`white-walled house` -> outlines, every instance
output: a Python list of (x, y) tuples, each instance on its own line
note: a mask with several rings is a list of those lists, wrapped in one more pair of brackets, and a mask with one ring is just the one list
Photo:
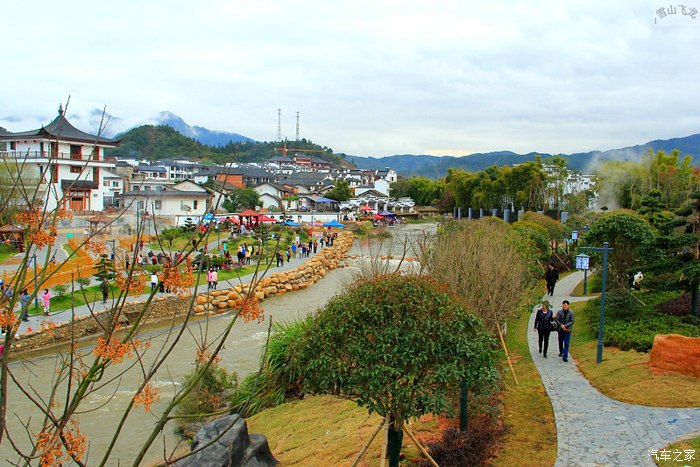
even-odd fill
[(118, 207), (118, 200), (125, 190), (125, 178), (119, 175), (119, 174), (106, 170), (104, 172), (104, 184), (102, 188), (102, 194), (104, 201), (105, 208), (114, 208)]
[(0, 133), (0, 156), (23, 167), (23, 179), (35, 179), (38, 183), (38, 194), (42, 197), (47, 209), (52, 210), (60, 206), (77, 213), (88, 211), (102, 211), (105, 207), (105, 194), (112, 193), (105, 183), (114, 181), (105, 179), (106, 174), (115, 175), (111, 172), (116, 166), (115, 162), (105, 160), (104, 149), (118, 146), (119, 141), (88, 134), (72, 126), (65, 117), (61, 105), (58, 115), (51, 123), (37, 130)]
[(179, 225), (183, 224), (185, 218), (190, 218), (196, 223), (200, 217), (209, 211), (212, 194), (205, 188), (191, 181), (185, 181), (172, 185), (164, 186), (162, 190), (154, 191), (132, 191), (125, 193), (122, 197), (122, 204), (125, 213), (138, 215), (145, 213), (153, 214), (157, 217), (164, 218)]

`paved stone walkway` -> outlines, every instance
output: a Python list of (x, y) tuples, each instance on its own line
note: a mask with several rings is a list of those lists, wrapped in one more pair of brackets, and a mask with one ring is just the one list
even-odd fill
[[(570, 355), (567, 364), (558, 357), (558, 345), (556, 333), (551, 334), (547, 360), (538, 353), (537, 333), (533, 332), (535, 313), (531, 313), (528, 338), (531, 354), (553, 406), (557, 432), (558, 452), (556, 466), (629, 466), (656, 465), (649, 459), (648, 450), (661, 448), (691, 434), (700, 435), (700, 408), (677, 409), (645, 407), (615, 401), (598, 392), (579, 371), (574, 358)], [(580, 308), (575, 302), (583, 299), (568, 295), (583, 278), (583, 272), (576, 272), (565, 277), (557, 284), (554, 297), (544, 297), (549, 300), (555, 312), (561, 308), (561, 302), (565, 299), (569, 300), (576, 316), (576, 310)], [(582, 324), (574, 322), (573, 333)], [(700, 453), (695, 452), (695, 459), (700, 458)], [(575, 356), (577, 350), (571, 346)]]

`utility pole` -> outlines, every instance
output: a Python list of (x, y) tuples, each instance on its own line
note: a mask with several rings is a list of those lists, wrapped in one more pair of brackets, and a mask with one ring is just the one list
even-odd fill
[(299, 117), (300, 113), (298, 110), (296, 113), (296, 141), (299, 141), (300, 139), (300, 134)]
[(278, 108), (278, 117), (277, 136), (277, 141), (281, 141), (282, 140), (281, 131), (281, 110), (282, 109)]

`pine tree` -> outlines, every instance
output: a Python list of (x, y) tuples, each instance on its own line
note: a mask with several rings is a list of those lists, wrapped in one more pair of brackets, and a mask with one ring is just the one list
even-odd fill
[(93, 275), (99, 282), (113, 280), (116, 276), (116, 271), (113, 260), (109, 258), (106, 254), (102, 254), (96, 266), (97, 272)]

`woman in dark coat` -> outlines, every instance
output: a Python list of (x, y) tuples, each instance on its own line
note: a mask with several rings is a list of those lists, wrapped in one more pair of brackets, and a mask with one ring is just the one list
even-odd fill
[(553, 314), (550, 308), (549, 302), (545, 300), (542, 304), (541, 308), (537, 310), (535, 319), (534, 328), (538, 333), (538, 341), (539, 353), (542, 353), (544, 358), (547, 358), (547, 353), (551, 329), (551, 321), (553, 318)]

